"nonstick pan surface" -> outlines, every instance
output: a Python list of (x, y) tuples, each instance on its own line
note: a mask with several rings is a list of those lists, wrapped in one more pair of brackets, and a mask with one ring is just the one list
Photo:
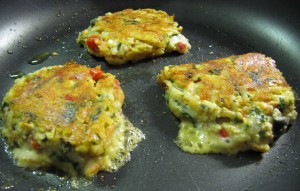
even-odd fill
[[(93, 1), (65, 0), (59, 1), (21, 0), (9, 1), (1, 1), (0, 12), (0, 83), (1, 99), (13, 84), (14, 80), (8, 74), (17, 71), (28, 73), (46, 66), (59, 65), (71, 60), (93, 67), (99, 64), (105, 72), (113, 73), (120, 81), (126, 97), (123, 111), (133, 124), (143, 130), (147, 138), (132, 153), (131, 160), (117, 172), (111, 173), (100, 173), (92, 180), (69, 180), (51, 173), (31, 171), (15, 166), (5, 151), (4, 141), (0, 140), (0, 190), (85, 190), (120, 190), (128, 191), (159, 190), (185, 191), (240, 190), (298, 190), (300, 186), (300, 143), (299, 120), (283, 135), (276, 141), (269, 152), (263, 154), (252, 152), (247, 152), (232, 156), (210, 154), (206, 155), (193, 155), (182, 152), (174, 143), (178, 130), (178, 121), (166, 107), (162, 89), (157, 84), (156, 75), (165, 65), (204, 61), (212, 59), (250, 52), (260, 52), (272, 57), (290, 85), (299, 94), (300, 70), (300, 13), (296, 3), (285, 1), (227, 1), (217, 0), (205, 1), (187, 0), (153, 1), (149, 0), (139, 1)], [(121, 66), (109, 66), (102, 58), (95, 58), (87, 54), (75, 41), (79, 32), (88, 26), (90, 20), (107, 12), (119, 11), (127, 8), (151, 8), (164, 10), (170, 14), (175, 14), (175, 20), (184, 27), (183, 34), (189, 39), (192, 46), (190, 53), (183, 55), (173, 53), (157, 58)], [(59, 56), (52, 56), (39, 65), (29, 65), (28, 62), (33, 56), (44, 52), (57, 52)]]

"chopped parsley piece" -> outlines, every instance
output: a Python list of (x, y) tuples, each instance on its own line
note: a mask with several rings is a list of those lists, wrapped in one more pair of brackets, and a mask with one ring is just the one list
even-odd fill
[(208, 71), (210, 75), (220, 75), (221, 71), (221, 69), (215, 69), (217, 68), (210, 70)]

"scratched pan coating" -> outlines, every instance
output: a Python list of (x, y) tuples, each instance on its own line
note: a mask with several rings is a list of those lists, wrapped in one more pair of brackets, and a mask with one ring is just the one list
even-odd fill
[[(178, 130), (178, 121), (168, 109), (164, 103), (163, 90), (157, 85), (156, 75), (165, 65), (204, 61), (217, 58), (254, 51), (263, 53), (277, 61), (277, 66), (282, 72), (289, 84), (299, 93), (300, 71), (300, 45), (299, 41), (300, 23), (300, 13), (292, 2), (262, 1), (254, 0), (250, 2), (224, 1), (219, 0), (205, 1), (187, 0), (147, 1), (73, 1), (69, 0), (65, 1), (16, 0), (2, 2), (0, 8), (0, 81), (1, 101), (4, 95), (13, 84), (13, 79), (9, 77), (10, 72), (20, 71), (27, 73), (32, 72), (45, 66), (64, 64), (68, 59), (93, 67), (99, 64), (105, 72), (109, 72), (115, 74), (119, 80), (126, 96), (123, 111), (133, 124), (142, 129), (147, 137), (132, 154), (131, 161), (115, 173), (99, 173), (92, 181), (74, 181), (59, 177), (51, 173), (33, 172), (15, 166), (5, 151), (3, 140), (0, 141), (0, 190), (46, 190), (50, 189), (65, 190), (75, 189), (84, 190), (202, 190), (296, 190), (300, 187), (300, 145), (299, 118), (286, 134), (282, 135), (275, 143), (269, 152), (262, 154), (252, 152), (242, 153), (235, 156), (211, 155), (193, 155), (182, 152), (174, 143)], [(75, 40), (79, 32), (88, 26), (90, 20), (107, 12), (115, 12), (126, 8), (151, 8), (163, 10), (170, 14), (176, 14), (175, 20), (184, 27), (183, 34), (189, 39), (192, 46), (190, 53), (183, 55), (172, 53), (158, 58), (145, 60), (138, 63), (119, 66), (110, 66), (103, 59), (90, 56), (81, 48), (77, 45)], [(51, 56), (40, 65), (31, 65), (27, 63), (33, 56), (44, 52), (57, 52), (59, 56)]]

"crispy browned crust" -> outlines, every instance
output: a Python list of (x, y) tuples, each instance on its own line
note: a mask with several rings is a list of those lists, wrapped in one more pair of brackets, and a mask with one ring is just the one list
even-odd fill
[[(277, 107), (279, 103), (273, 103), (271, 95), (276, 94), (276, 87), (280, 87), (283, 90), (289, 90), (291, 89), (282, 75), (282, 74), (276, 67), (274, 60), (259, 53), (250, 53), (242, 55), (232, 56), (208, 61), (196, 64), (184, 64), (176, 66), (171, 66), (169, 70), (165, 70), (158, 75), (158, 80), (162, 86), (165, 86), (163, 81), (167, 80), (173, 82), (179, 88), (185, 89), (192, 82), (196, 83), (199, 85), (195, 93), (199, 96), (200, 100), (206, 100), (215, 103), (220, 106), (232, 109), (234, 100), (231, 96), (236, 96), (245, 93), (249, 93), (251, 96), (251, 102), (258, 101), (263, 101)], [(243, 104), (249, 104), (248, 100)], [(270, 111), (264, 111), (269, 114)]]
[(174, 19), (174, 15), (168, 15), (165, 11), (152, 9), (148, 8), (149, 9), (127, 9), (113, 13), (109, 12), (104, 15), (91, 20), (91, 25), (80, 33), (76, 41), (83, 46), (89, 53), (98, 57), (104, 57), (109, 64), (117, 65), (126, 63), (130, 61), (135, 62), (148, 58), (153, 58), (169, 52), (176, 51), (183, 54), (187, 53), (191, 47), (187, 39), (181, 34), (182, 28)]
[[(177, 29), (177, 24), (174, 20), (174, 16), (169, 16), (166, 12), (162, 11), (157, 11), (153, 9), (144, 9), (136, 10), (130, 9), (126, 9), (121, 11), (113, 13), (112, 14), (103, 16), (102, 19), (95, 23), (95, 26), (112, 33), (114, 39), (124, 40), (124, 37), (133, 37), (137, 40), (153, 45), (156, 47), (165, 47), (168, 39), (167, 34), (170, 29)], [(180, 27), (179, 32), (183, 29)]]
[[(9, 105), (9, 110), (14, 112), (14, 117), (19, 117), (22, 129), (34, 122), (35, 128), (34, 133), (41, 133), (54, 132), (54, 137), (46, 139), (61, 140), (72, 145), (88, 144), (89, 145), (109, 139), (116, 126), (116, 121), (113, 120), (111, 114), (121, 113), (121, 106), (124, 100), (124, 95), (120, 87), (116, 84), (116, 80), (114, 76), (108, 73), (103, 73), (101, 78), (95, 82), (92, 78), (89, 67), (77, 64), (74, 62), (69, 62), (62, 66), (53, 66), (41, 71), (36, 72), (32, 75), (26, 78), (24, 83), (19, 83), (14, 86), (11, 91), (3, 101)], [(110, 91), (115, 100), (111, 100), (100, 97)], [(18, 137), (10, 137), (10, 141), (17, 141)], [(12, 128), (10, 125), (6, 128)]]

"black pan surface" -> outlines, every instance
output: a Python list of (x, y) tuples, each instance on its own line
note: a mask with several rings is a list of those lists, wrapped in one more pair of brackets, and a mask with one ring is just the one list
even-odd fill
[[(59, 1), (23, 0), (7, 1), (1, 1), (0, 12), (0, 85), (1, 99), (15, 81), (8, 76), (13, 71), (31, 72), (46, 66), (63, 64), (69, 60), (74, 60), (82, 64), (93, 66), (100, 65), (104, 71), (115, 74), (119, 80), (126, 96), (124, 108), (125, 115), (146, 134), (146, 138), (132, 154), (131, 160), (116, 173), (100, 173), (91, 181), (79, 180), (75, 181), (60, 177), (50, 173), (33, 172), (15, 166), (5, 151), (4, 142), (0, 140), (0, 190), (73, 190), (123, 190), (127, 191), (160, 190), (193, 191), (232, 190), (298, 190), (300, 186), (300, 142), (299, 119), (288, 131), (276, 141), (269, 152), (262, 154), (251, 152), (242, 153), (235, 156), (210, 155), (193, 155), (185, 153), (178, 149), (174, 142), (178, 129), (178, 121), (167, 108), (164, 101), (163, 92), (156, 82), (156, 75), (165, 65), (205, 61), (211, 59), (250, 52), (260, 52), (275, 59), (278, 67), (294, 90), (299, 93), (300, 71), (300, 19), (300, 13), (295, 3), (284, 1), (232, 1), (212, 0), (208, 1), (184, 0), (153, 1), (149, 0), (139, 1), (96, 1), (65, 0)], [(183, 34), (188, 37), (192, 46), (190, 53), (185, 55), (169, 54), (158, 58), (146, 60), (138, 63), (115, 67), (110, 66), (102, 59), (92, 57), (76, 44), (75, 40), (79, 32), (87, 27), (90, 20), (107, 12), (119, 11), (126, 8), (152, 8), (164, 10), (170, 14), (176, 14), (175, 18), (184, 29)], [(59, 53), (59, 56), (52, 56), (40, 65), (28, 65), (28, 60), (33, 56), (47, 51)]]

